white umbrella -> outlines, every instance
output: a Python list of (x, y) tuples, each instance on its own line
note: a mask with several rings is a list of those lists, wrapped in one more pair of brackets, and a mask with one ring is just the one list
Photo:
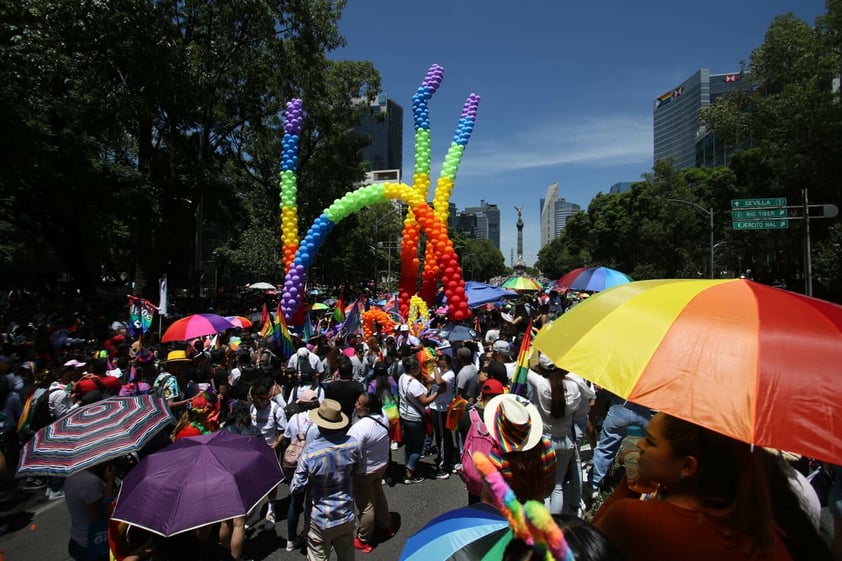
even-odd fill
[(259, 282), (248, 285), (248, 289), (261, 290), (276, 290), (275, 286), (269, 283), (265, 282)]

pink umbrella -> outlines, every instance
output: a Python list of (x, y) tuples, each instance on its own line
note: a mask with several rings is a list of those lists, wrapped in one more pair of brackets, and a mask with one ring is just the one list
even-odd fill
[(223, 317), (215, 314), (194, 314), (176, 321), (166, 330), (161, 339), (162, 342), (181, 341), (185, 341), (221, 332), (235, 327), (232, 323)]
[(225, 319), (231, 323), (236, 327), (239, 327), (245, 329), (253, 326), (252, 321), (247, 318), (243, 316), (227, 316), (223, 319)]

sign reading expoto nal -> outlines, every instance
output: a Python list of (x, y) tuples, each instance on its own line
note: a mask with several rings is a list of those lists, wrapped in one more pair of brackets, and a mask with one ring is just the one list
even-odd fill
[(769, 198), (735, 199), (731, 201), (732, 226), (734, 230), (787, 229), (788, 225), (787, 199), (783, 197), (771, 197)]

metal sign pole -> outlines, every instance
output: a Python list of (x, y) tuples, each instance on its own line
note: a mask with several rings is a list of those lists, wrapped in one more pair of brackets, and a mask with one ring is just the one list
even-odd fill
[(812, 272), (811, 249), (810, 219), (808, 197), (808, 191), (805, 187), (802, 191), (803, 208), (805, 224), (805, 294), (808, 296), (812, 296)]

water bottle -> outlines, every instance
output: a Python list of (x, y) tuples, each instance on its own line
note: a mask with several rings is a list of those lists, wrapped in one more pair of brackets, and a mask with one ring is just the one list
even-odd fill
[(640, 451), (637, 444), (643, 437), (641, 426), (631, 425), (627, 429), (627, 435), (622, 441), (618, 455), (619, 462), (624, 465), (628, 487), (635, 492), (644, 493), (648, 493), (655, 490), (655, 486), (649, 482), (641, 480), (638, 472)]

